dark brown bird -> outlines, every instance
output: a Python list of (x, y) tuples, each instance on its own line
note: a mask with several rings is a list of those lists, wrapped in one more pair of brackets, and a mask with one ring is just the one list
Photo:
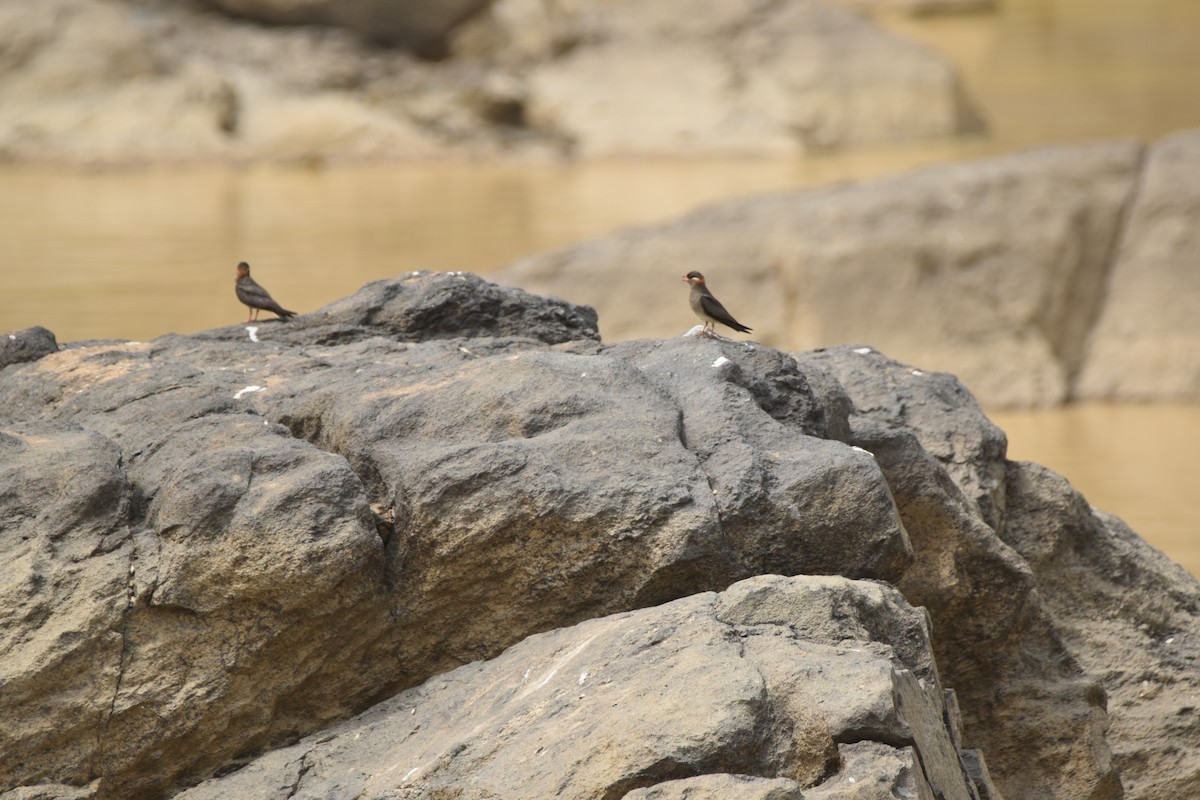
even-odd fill
[(274, 300), (266, 290), (250, 277), (250, 268), (247, 262), (240, 262), (237, 267), (237, 277), (235, 287), (237, 298), (251, 310), (247, 321), (257, 320), (259, 311), (264, 310), (271, 311), (283, 319), (294, 316), (295, 312), (284, 309)]
[(712, 294), (706, 286), (704, 277), (699, 271), (691, 271), (682, 279), (691, 285), (691, 289), (689, 301), (692, 309), (704, 323), (704, 332), (708, 333), (711, 327), (711, 333), (715, 336), (715, 323), (720, 323), (739, 332), (751, 333), (752, 329), (743, 325), (736, 320)]

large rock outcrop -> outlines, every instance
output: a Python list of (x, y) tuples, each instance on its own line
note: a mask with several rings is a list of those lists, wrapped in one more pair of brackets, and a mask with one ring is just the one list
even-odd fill
[[(588, 303), (600, 310), (606, 338), (670, 335), (692, 321), (679, 276), (693, 268), (704, 273), (725, 304), (755, 330), (755, 338), (780, 347), (805, 348), (868, 340), (897, 357), (954, 373), (984, 401), (996, 405), (1049, 405), (1066, 399), (1082, 363), (1088, 334), (1106, 299), (1105, 287), (1125, 210), (1134, 195), (1142, 149), (1131, 141), (1041, 150), (970, 163), (931, 168), (896, 178), (848, 186), (788, 192), (724, 202), (668, 224), (620, 232), (559, 251), (526, 257), (497, 274), (499, 279)], [(628, 286), (655, 288), (630, 293)]]
[[(413, 159), (510, 154), (558, 157), (567, 154), (781, 152), (953, 134), (979, 126), (952, 67), (940, 56), (881, 30), (856, 13), (809, 0), (773, 5), (744, 0), (715, 4), (699, 14), (689, 2), (547, 4), (502, 1), (480, 15), (484, 0), (445, 2), (207, 0), (208, 6), (177, 0), (46, 0), (35, 5), (11, 2), (0, 7), (0, 159), (38, 162), (111, 163)], [(430, 62), (414, 52), (450, 56)], [(406, 44), (410, 49), (379, 46), (378, 41)], [(242, 19), (287, 23), (274, 28)]]
[(725, 153), (786, 153), (967, 132), (979, 125), (959, 86), (956, 73), (940, 56), (883, 32), (861, 16), (812, 0), (773, 4), (742, 0), (708, 3), (701, 10), (690, 2), (546, 4), (501, 0), (458, 38), (460, 51), (514, 66), (528, 87), (524, 111), (533, 126), (555, 132), (581, 155)]
[[(744, 785), (763, 796), (843, 797), (868, 785), (930, 797), (1114, 798), (1154, 798), (1168, 766), (1173, 789), (1200, 775), (1200, 756), (1186, 735), (1198, 588), (1115, 521), (1092, 510), (1050, 473), (1004, 460), (1004, 438), (954, 378), (914, 370), (862, 346), (790, 356), (760, 345), (694, 337), (602, 344), (591, 310), (454, 274), (417, 273), (367, 286), (356, 295), (295, 319), (137, 343), (81, 343), (0, 368), (0, 554), (0, 718), (0, 789), (15, 798), (160, 798), (237, 769), (193, 792), (202, 797), (245, 782), (281, 787), (260, 796), (320, 796), (361, 781), (369, 796), (437, 796), (466, 770), (505, 797), (544, 796), (545, 786), (571, 786), (575, 796), (688, 797)], [(549, 726), (578, 721), (575, 769), (564, 769)]]
[(1149, 149), (1108, 284), (1102, 313), (1091, 334), (1088, 352), (1074, 392), (1081, 399), (1098, 400), (1200, 402), (1200, 271), (1196, 255), (1200, 250), (1200, 188), (1192, 177), (1200, 172), (1200, 132), (1193, 131), (1170, 136)]
[(956, 719), (947, 708), (929, 649), (925, 617), (889, 586), (840, 578), (790, 578), (767, 576), (736, 583), (720, 594), (701, 594), (654, 608), (594, 620), (529, 638), (491, 661), (461, 667), (396, 696), (343, 725), (270, 754), (233, 775), (213, 780), (178, 796), (183, 800), (283, 797), (278, 787), (290, 787), (290, 797), (435, 797), (586, 798), (755, 797), (796, 798), (848, 795), (834, 787), (854, 782), (895, 791), (874, 795), (969, 800), (981, 797), (959, 754)]

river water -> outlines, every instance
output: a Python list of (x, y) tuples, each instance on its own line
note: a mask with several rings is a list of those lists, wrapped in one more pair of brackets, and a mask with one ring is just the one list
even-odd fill
[[(991, 127), (987, 137), (786, 160), (630, 161), (580, 164), (461, 164), (365, 166), (320, 170), (267, 167), (92, 172), (16, 167), (0, 169), (0, 331), (45, 324), (63, 341), (97, 338), (149, 339), (169, 331), (188, 332), (239, 322), (245, 309), (232, 297), (233, 266), (242, 259), (283, 305), (303, 313), (354, 291), (363, 283), (415, 269), (466, 269), (485, 274), (526, 253), (558, 247), (628, 225), (662, 221), (703, 204), (750, 193), (874, 177), (928, 164), (959, 160), (1046, 143), (1128, 135), (1148, 141), (1180, 128), (1200, 127), (1200, 3), (1191, 0), (1003, 0), (1000, 14), (934, 19), (885, 18), (884, 25), (942, 51), (958, 64)], [(993, 415), (1009, 433), (1011, 456), (1039, 461), (1065, 474), (1096, 506), (1115, 512), (1191, 570), (1200, 575), (1200, 510), (1188, 501), (1199, 483), (1188, 462), (1200, 445), (1200, 409), (1184, 407), (1086, 407)]]

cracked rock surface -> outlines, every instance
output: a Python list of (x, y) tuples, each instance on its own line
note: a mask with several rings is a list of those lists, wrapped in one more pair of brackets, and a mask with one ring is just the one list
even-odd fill
[(348, 722), (265, 757), (231, 776), (210, 781), (179, 796), (188, 800), (234, 797), (456, 797), (565, 798), (802, 797), (799, 790), (841, 776), (840, 746), (870, 741), (895, 754), (892, 785), (909, 796), (968, 800), (979, 795), (960, 764), (928, 647), (925, 616), (887, 585), (841, 578), (763, 576), (736, 583), (720, 594), (704, 593), (653, 608), (610, 616), (528, 638), (495, 659), (458, 668), (388, 700)]
[[(197, 796), (448, 797), (467, 779), (502, 797), (676, 797), (817, 797), (1120, 798), (1122, 777), (1150, 800), (1156, 770), (1169, 764), (1177, 788), (1200, 772), (1185, 735), (1196, 583), (1152, 558), (1136, 536), (1065, 491), (1055, 475), (1004, 460), (1004, 439), (953, 377), (916, 371), (864, 347), (789, 355), (755, 344), (689, 337), (602, 344), (593, 310), (500, 287), (464, 273), (415, 273), (371, 285), (310, 315), (153, 341), (77, 343), (0, 369), (0, 718), (18, 722), (0, 726), (0, 796), (16, 798), (166, 798), (192, 787)], [(1169, 578), (1172, 592), (1141, 605), (1137, 625), (1122, 620), (1121, 579), (1145, 596)], [(1078, 592), (1094, 569), (1113, 582)], [(1069, 558), (1046, 559), (1039, 548), (1053, 540)], [(1105, 658), (1139, 651), (1137, 670)]]

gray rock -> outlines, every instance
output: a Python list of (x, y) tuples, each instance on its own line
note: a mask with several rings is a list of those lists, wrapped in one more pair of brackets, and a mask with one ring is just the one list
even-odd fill
[[(552, 345), (580, 339), (599, 339), (595, 310), (549, 297), (538, 297), (517, 289), (502, 288), (469, 273), (413, 272), (399, 278), (372, 282), (351, 296), (333, 302), (297, 320), (259, 327), (264, 339), (291, 344), (341, 344), (376, 337), (405, 341), (466, 337), (520, 337)], [(221, 338), (248, 336), (241, 325), (217, 333)]]
[(798, 783), (788, 778), (761, 778), (752, 776), (719, 773), (662, 782), (646, 788), (636, 789), (624, 795), (624, 800), (721, 800), (734, 797), (749, 800), (803, 800), (804, 796)]
[(488, 0), (426, 0), (399, 2), (388, 0), (205, 0), (203, 1), (232, 15), (274, 24), (295, 25), (331, 25), (345, 28), (377, 42), (397, 45), (430, 55), (437, 55), (445, 51), (445, 37), (459, 23), (488, 5)]
[(0, 369), (12, 364), (21, 363), (35, 360), (58, 350), (58, 344), (53, 333), (40, 325), (20, 330), (16, 330), (0, 336)]
[[(1187, 725), (1196, 583), (1058, 483), (1004, 461), (1003, 440), (960, 384), (851, 347), (791, 357), (756, 344), (700, 337), (601, 344), (590, 310), (457, 275), (423, 273), (377, 284), (311, 315), (259, 324), (140, 343), (82, 343), (0, 370), (0, 551), (10, 563), (0, 582), (0, 718), (0, 791), (39, 792), (38, 781), (79, 787), (96, 798), (161, 797), (240, 767), (202, 790), (268, 798), (379, 785), (379, 796), (404, 796), (395, 781), (415, 767), (440, 792), (465, 768), (477, 787), (510, 786), (514, 796), (547, 796), (547, 787), (709, 793), (749, 775), (757, 789), (854, 796), (1118, 798), (1122, 768), (1139, 797), (1189, 790), (1200, 763)], [(545, 733), (578, 720), (573, 740)], [(757, 573), (810, 574), (796, 582)], [(662, 610), (629, 611), (689, 597)]]
[[(494, 654), (537, 630), (720, 587), (757, 572), (831, 572), (896, 580), (912, 556), (882, 474), (869, 458), (821, 435), (846, 430), (784, 354), (695, 339), (608, 350), (597, 343), (591, 311), (488, 284), (472, 276), (420, 274), (373, 286), (320, 312), (258, 326), (254, 342), (244, 326), (143, 344), (100, 343), (64, 350), (0, 375), (0, 399), (13, 424), (35, 436), (74, 426), (103, 443), (112, 470), (128, 484), (123, 516), (99, 555), (76, 555), (106, 583), (79, 589), (105, 601), (96, 611), (75, 610), (66, 626), (96, 633), (70, 638), (74, 681), (106, 688), (94, 693), (95, 713), (81, 715), (74, 694), (59, 695), (52, 670), (24, 659), (34, 646), (58, 653), (65, 642), (39, 639), (36, 613), (14, 622), (12, 658), (22, 664), (0, 693), (6, 717), (27, 700), (57, 711), (40, 715), (45, 728), (16, 728), (0, 762), (4, 786), (51, 774), (75, 782), (102, 776), (101, 796), (160, 795), (259, 749), (296, 737), (443, 670)], [(21, 560), (10, 573), (10, 608), (42, 608), (54, 598)], [(29, 537), (53, 538), (48, 521), (34, 521)], [(25, 535), (6, 527), (5, 542), (22, 549)], [(54, 523), (76, 525), (70, 513), (51, 507)], [(68, 570), (55, 550), (46, 569)]]
[(83, 784), (90, 780), (87, 767), (120, 681), (123, 644), (123, 618), (129, 602), (127, 585), (134, 547), (127, 532), (134, 490), (121, 466), (120, 450), (98, 433), (75, 430), (43, 430), (0, 428), (0, 557), (6, 565), (0, 576), (0, 707), (6, 723), (0, 727), (0, 790), (49, 774), (59, 781)]
[[(1082, 362), (1087, 334), (1104, 301), (1104, 285), (1123, 213), (1136, 184), (1141, 148), (1129, 141), (1042, 150), (966, 164), (930, 168), (901, 177), (857, 185), (791, 192), (726, 202), (664, 225), (620, 232), (567, 249), (522, 259), (496, 275), (499, 280), (589, 303), (600, 311), (605, 338), (676, 335), (694, 322), (680, 276), (691, 268), (703, 272), (724, 304), (754, 330), (757, 341), (791, 350), (865, 341), (902, 360), (954, 373), (988, 405), (1047, 405), (1063, 401)], [(655, 286), (655, 290), (631, 295), (623, 286)], [(674, 302), (662, 301), (672, 291), (679, 293)]]
[[(449, 793), (500, 798), (731, 797), (718, 791), (748, 790), (747, 797), (799, 798), (798, 787), (819, 785), (839, 764), (838, 742), (884, 739), (917, 754), (910, 766), (917, 779), (948, 800), (973, 798), (947, 730), (936, 676), (930, 674), (926, 619), (889, 586), (843, 579), (766, 576), (736, 584), (720, 595), (703, 594), (651, 609), (604, 618), (529, 638), (492, 661), (464, 666), (390, 699), (341, 726), (260, 759), (236, 774), (203, 783), (180, 798), (266, 797), (278, 787), (291, 785), (291, 796), (439, 797)], [(817, 632), (805, 626), (813, 603), (842, 612)], [(919, 656), (910, 664), (899, 649)], [(898, 633), (895, 643), (883, 631)]]
[(1200, 684), (1196, 666), (1200, 658), (1200, 587), (1195, 578), (1132, 532), (1120, 519), (1095, 509), (1060, 476), (1036, 464), (1015, 461), (1008, 466), (1008, 514), (1003, 536), (1026, 560), (1039, 582), (1039, 592), (1070, 652), (1087, 672), (1098, 677), (1108, 698), (1109, 722), (1108, 737), (1128, 800), (1197, 796), (1200, 791), (1200, 735), (1195, 721)]
[(1149, 148), (1136, 195), (1106, 289), (1106, 301), (1091, 336), (1088, 353), (1073, 394), (1089, 400), (1197, 402), (1200, 398), (1200, 273), (1195, 255), (1200, 247), (1200, 230), (1195, 222), (1200, 212), (1200, 189), (1192, 178), (1200, 169), (1200, 132), (1188, 132), (1169, 137)]
[(920, 755), (912, 748), (868, 740), (839, 745), (840, 770), (821, 785), (806, 790), (803, 795), (804, 800), (908, 800), (913, 797), (922, 800), (932, 800), (937, 797), (922, 772)]
[[(64, 395), (37, 394), (47, 404), (44, 416), (25, 420), (4, 433), (8, 470), (0, 484), (18, 489), (4, 495), (0, 518), (7, 521), (0, 540), (9, 564), (3, 583), (5, 647), (0, 647), (0, 707), (5, 718), (25, 722), (4, 727), (0, 787), (48, 776), (74, 783), (103, 778), (98, 797), (161, 796), (180, 775), (203, 776), (243, 749), (293, 736), (296, 728), (348, 715), (388, 670), (384, 663), (356, 664), (386, 624), (386, 609), (379, 601), (381, 544), (360, 483), (342, 459), (295, 440), (281, 427), (197, 397), (209, 393), (187, 383), (201, 375), (188, 367), (152, 363), (148, 347), (68, 349), (37, 365), (46, 385), (55, 384)], [(335, 671), (354, 677), (331, 693), (326, 689)], [(56, 434), (59, 427), (76, 425), (86, 430)]]
[[(1107, 721), (1101, 671), (1082, 669), (1075, 653), (1064, 646), (1051, 613), (1040, 601), (1040, 591), (1029, 565), (996, 533), (1006, 529), (1011, 499), (1002, 433), (985, 419), (971, 396), (951, 376), (926, 373), (884, 358), (870, 348), (844, 348), (803, 355), (801, 361), (817, 360), (840, 377), (857, 410), (851, 417), (852, 442), (872, 452), (886, 475), (918, 559), (897, 584), (907, 598), (928, 608), (937, 632), (934, 649), (943, 679), (954, 688), (960, 703), (967, 746), (982, 749), (1001, 790), (1009, 797), (1036, 798), (1077, 797), (1120, 798), (1122, 786), (1105, 737)], [(1031, 749), (1040, 754), (1036, 761), (1027, 757)], [(994, 483), (1003, 474), (1004, 486)]]

